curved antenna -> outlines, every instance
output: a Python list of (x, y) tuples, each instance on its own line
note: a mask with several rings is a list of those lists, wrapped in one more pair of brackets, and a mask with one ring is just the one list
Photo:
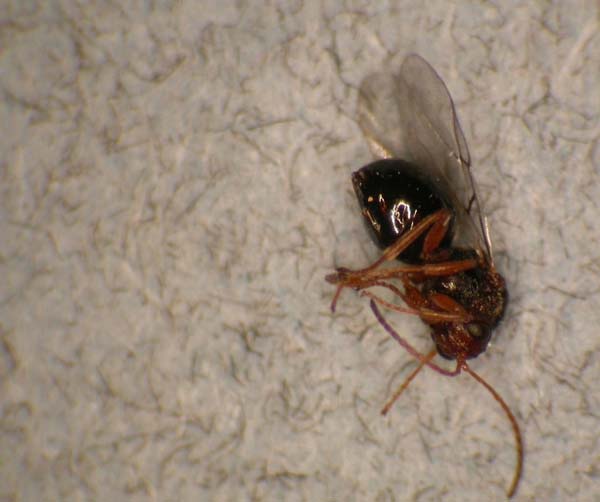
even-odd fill
[(507, 498), (512, 498), (515, 494), (522, 475), (522, 470), (524, 454), (522, 437), (518, 423), (514, 415), (504, 400), (493, 387), (473, 370), (468, 365), (466, 361), (457, 360), (457, 365), (455, 371), (447, 371), (431, 361), (436, 352), (434, 350), (425, 355), (420, 353), (409, 344), (405, 339), (401, 337), (387, 321), (378, 308), (376, 302), (371, 298), (370, 306), (376, 318), (382, 327), (410, 354), (418, 360), (420, 364), (417, 367), (408, 377), (392, 398), (386, 405), (381, 413), (385, 415), (393, 403), (398, 398), (424, 366), (428, 366), (435, 371), (445, 376), (452, 377), (458, 375), (463, 370), (469, 374), (487, 390), (497, 402), (501, 405), (511, 424), (515, 440), (517, 456), (517, 461), (512, 481), (507, 494)]
[(512, 498), (515, 494), (522, 474), (523, 456), (523, 442), (519, 426), (512, 412), (506, 403), (493, 387), (468, 366), (466, 362), (462, 362), (461, 367), (483, 386), (484, 386), (493, 397), (501, 406), (506, 414), (511, 424), (513, 431), (516, 445), (517, 459), (514, 476), (507, 494), (507, 498)]

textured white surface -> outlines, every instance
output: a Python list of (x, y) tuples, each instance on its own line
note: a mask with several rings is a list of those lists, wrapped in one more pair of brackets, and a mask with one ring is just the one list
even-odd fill
[[(12, 0), (0, 5), (0, 500), (476, 500), (502, 500), (514, 466), (511, 430), (498, 405), (466, 375), (452, 381), (425, 370), (385, 419), (379, 415), (380, 405), (415, 364), (375, 323), (364, 300), (346, 291), (334, 317), (327, 311), (333, 288), (322, 279), (336, 264), (363, 266), (377, 254), (362, 230), (348, 175), (371, 158), (354, 119), (357, 84), (368, 74), (412, 51), (422, 54), (443, 76), (458, 106), (488, 213), (500, 271), (507, 277), (511, 305), (489, 351), (471, 364), (505, 396), (525, 434), (526, 458), (518, 500), (593, 500), (600, 492), (600, 331), (600, 216), (600, 14), (597, 1), (472, 3), (347, 1), (297, 2), (27, 2)], [(418, 320), (391, 315), (395, 326), (422, 349), (430, 346), (427, 330)]]

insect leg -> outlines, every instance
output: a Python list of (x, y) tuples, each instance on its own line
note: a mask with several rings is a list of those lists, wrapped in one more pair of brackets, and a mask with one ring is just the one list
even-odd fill
[[(452, 303), (452, 307), (458, 306), (461, 309), (453, 308), (445, 308), (441, 305), (439, 310), (429, 308), (425, 299), (416, 288), (412, 287), (409, 293), (401, 291), (394, 285), (381, 281), (372, 284), (372, 286), (380, 286), (391, 290), (397, 295), (401, 297), (408, 307), (403, 307), (385, 300), (379, 296), (369, 291), (363, 291), (361, 294), (368, 297), (387, 308), (396, 312), (415, 315), (419, 316), (423, 321), (429, 324), (454, 322), (455, 323), (461, 323), (471, 321), (471, 316), (455, 302)], [(450, 297), (444, 297), (451, 301)]]
[[(331, 311), (335, 311), (336, 304), (342, 289), (346, 287), (350, 287), (356, 289), (363, 289), (379, 278), (375, 270), (383, 263), (394, 259), (398, 256), (409, 246), (425, 232), (437, 222), (441, 225), (450, 218), (450, 211), (443, 209), (425, 218), (410, 231), (401, 237), (393, 244), (384, 250), (380, 258), (367, 267), (359, 270), (351, 270), (344, 268), (338, 268), (334, 274), (327, 275), (325, 279), (332, 284), (337, 284), (337, 289), (331, 304)], [(417, 267), (417, 271), (421, 271), (421, 267)], [(440, 232), (436, 229), (436, 235)]]
[(425, 258), (433, 254), (439, 247), (448, 231), (451, 219), (451, 214), (447, 213), (446, 217), (437, 219), (431, 228), (430, 228), (425, 237), (421, 254)]
[[(395, 331), (383, 316), (377, 306), (375, 300), (370, 300), (370, 306), (374, 314), (378, 321), (384, 328), (407, 352), (420, 361), (426, 360), (427, 356), (414, 349), (411, 344), (410, 344)], [(435, 371), (445, 376), (453, 377), (459, 374), (462, 368), (461, 363), (457, 360), (457, 367), (452, 371), (447, 370), (430, 361), (426, 361), (425, 364), (426, 365)]]

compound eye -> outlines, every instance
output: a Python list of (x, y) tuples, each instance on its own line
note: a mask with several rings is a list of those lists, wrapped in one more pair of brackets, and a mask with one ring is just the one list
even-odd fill
[(484, 328), (481, 324), (475, 323), (471, 323), (467, 324), (466, 329), (470, 336), (474, 337), (475, 338), (480, 338), (485, 335), (487, 331)]

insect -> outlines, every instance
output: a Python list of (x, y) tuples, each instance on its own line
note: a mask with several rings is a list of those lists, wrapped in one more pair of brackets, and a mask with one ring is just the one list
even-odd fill
[[(507, 300), (505, 281), (495, 268), (487, 222), (483, 215), (471, 169), (471, 161), (466, 141), (458, 120), (452, 99), (444, 83), (432, 67), (421, 57), (413, 54), (406, 57), (398, 73), (377, 73), (366, 78), (361, 85), (358, 100), (358, 121), (372, 151), (379, 159), (353, 173), (352, 181), (366, 225), (374, 240), (383, 250), (380, 258), (366, 268), (355, 270), (339, 268), (325, 279), (337, 287), (331, 306), (333, 312), (343, 288), (351, 288), (370, 298), (370, 306), (377, 320), (390, 335), (420, 362), (382, 409), (384, 415), (425, 365), (445, 376), (455, 376), (465, 371), (484, 387), (502, 407), (511, 424), (515, 438), (517, 459), (513, 479), (508, 491), (509, 498), (515, 494), (521, 476), (523, 461), (523, 443), (518, 423), (505, 401), (487, 382), (469, 367), (467, 360), (485, 352), (493, 330), (503, 317)], [(419, 316), (430, 329), (435, 348), (426, 354), (420, 353), (396, 332), (383, 314), (381, 308)], [(432, 361), (436, 354), (456, 362), (455, 370), (446, 370)], [(371, 290), (376, 287), (387, 289), (402, 302), (388, 301)], [(404, 263), (394, 265), (395, 258)]]

